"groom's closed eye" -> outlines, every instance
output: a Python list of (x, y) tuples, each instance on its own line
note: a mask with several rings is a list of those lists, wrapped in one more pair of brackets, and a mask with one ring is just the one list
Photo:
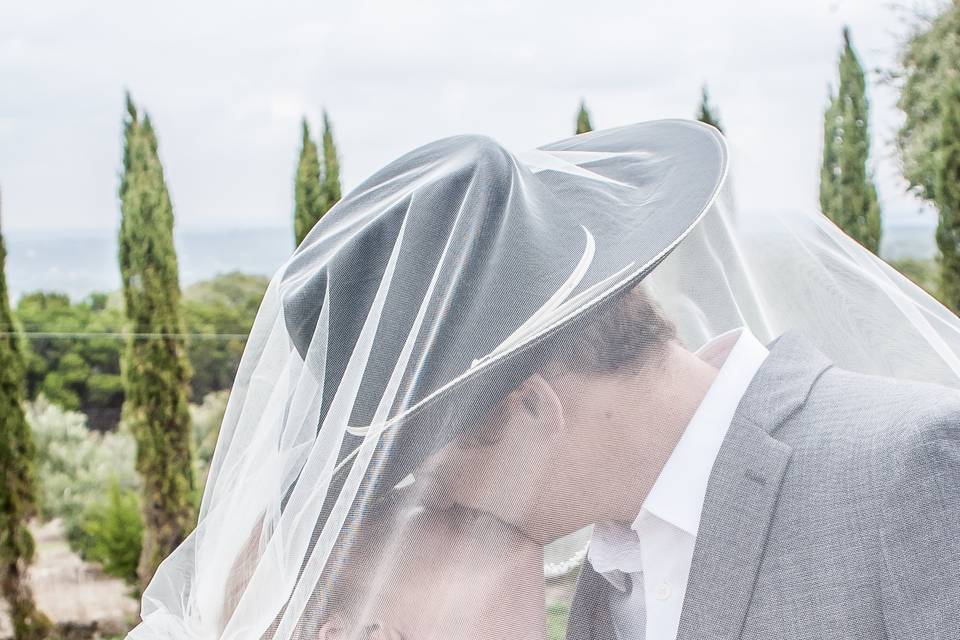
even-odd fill
[(506, 423), (505, 406), (503, 401), (488, 410), (483, 417), (465, 428), (454, 438), (452, 444), (462, 449), (488, 447), (496, 444), (503, 438)]
[(487, 418), (469, 427), (456, 437), (454, 441), (459, 447), (464, 449), (485, 447), (495, 445), (502, 439), (505, 429), (505, 422), (502, 418), (499, 412), (495, 415)]

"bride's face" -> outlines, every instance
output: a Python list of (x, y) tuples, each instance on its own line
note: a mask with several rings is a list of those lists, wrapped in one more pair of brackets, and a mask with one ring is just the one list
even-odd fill
[(387, 549), (364, 573), (364, 582), (351, 614), (334, 614), (322, 629), (321, 638), (334, 639), (372, 638), (379, 640), (543, 640), (545, 636), (545, 598), (541, 547), (489, 516), (460, 511), (424, 512), (405, 522), (402, 531), (395, 532), (396, 545), (387, 544)]

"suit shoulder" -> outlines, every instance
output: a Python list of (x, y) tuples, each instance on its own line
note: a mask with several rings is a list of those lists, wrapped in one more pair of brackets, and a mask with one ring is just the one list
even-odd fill
[(841, 428), (859, 427), (868, 438), (878, 447), (912, 448), (945, 439), (960, 444), (960, 390), (942, 385), (853, 372), (833, 367), (822, 376), (808, 400), (822, 408), (825, 403), (843, 418)]

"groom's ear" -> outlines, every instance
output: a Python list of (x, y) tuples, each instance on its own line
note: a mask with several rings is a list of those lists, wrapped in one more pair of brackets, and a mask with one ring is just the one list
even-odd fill
[(535, 373), (526, 379), (517, 391), (517, 402), (530, 419), (536, 421), (543, 429), (546, 435), (552, 435), (563, 431), (565, 427), (565, 416), (562, 403), (556, 390), (542, 375)]

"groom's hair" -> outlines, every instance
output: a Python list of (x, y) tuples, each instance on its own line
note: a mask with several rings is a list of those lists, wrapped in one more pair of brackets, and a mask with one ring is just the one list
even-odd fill
[(601, 300), (547, 337), (523, 347), (514, 366), (503, 371), (497, 392), (484, 397), (468, 419), (464, 420), (455, 437), (464, 446), (481, 441), (489, 442), (493, 436), (489, 429), (499, 423), (509, 393), (519, 388), (531, 375), (538, 374), (549, 380), (557, 378), (568, 371), (587, 376), (628, 376), (655, 370), (662, 365), (671, 342), (679, 342), (676, 328), (641, 282)]
[(557, 333), (557, 337), (544, 347), (546, 354), (542, 362), (550, 364), (548, 371), (557, 372), (557, 368), (587, 374), (603, 374), (634, 373), (642, 368), (659, 365), (666, 353), (666, 347), (672, 341), (678, 341), (676, 327), (649, 293), (643, 283), (639, 282), (626, 290), (612, 295), (591, 307)]

